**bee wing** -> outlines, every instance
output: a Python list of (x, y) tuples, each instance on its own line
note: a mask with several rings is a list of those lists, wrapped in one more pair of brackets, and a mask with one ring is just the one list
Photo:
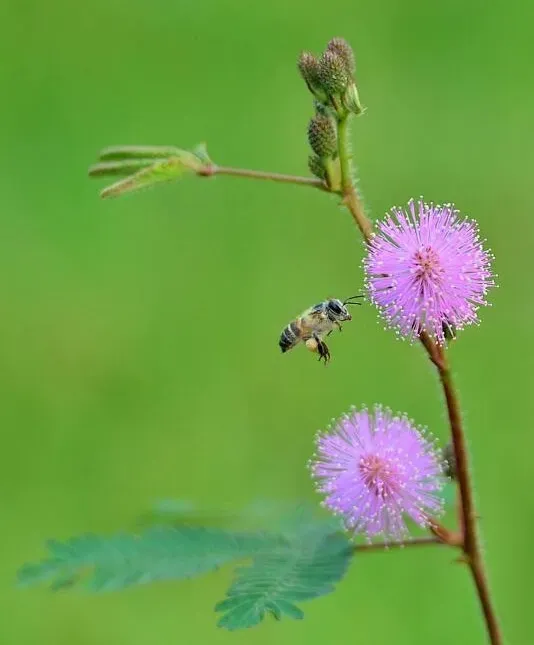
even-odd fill
[(317, 317), (324, 312), (324, 303), (320, 303), (306, 309), (300, 316), (302, 318), (312, 317), (316, 319), (321, 319), (321, 317)]
[(327, 319), (328, 317), (325, 311), (323, 310), (312, 310), (309, 314), (309, 316), (312, 320), (317, 321), (322, 321)]

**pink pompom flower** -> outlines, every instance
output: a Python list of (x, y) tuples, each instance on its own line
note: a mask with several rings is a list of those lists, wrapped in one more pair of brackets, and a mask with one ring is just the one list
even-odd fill
[(371, 412), (365, 409), (341, 418), (331, 430), (317, 434), (316, 452), (310, 464), (312, 476), (316, 481), (318, 491), (325, 495), (323, 505), (342, 518), (346, 527), (355, 533), (362, 533), (369, 539), (380, 535), (387, 539), (401, 539), (408, 534), (405, 517), (409, 517), (422, 528), (428, 526), (430, 517), (440, 515), (444, 507), (440, 492), (445, 483), (440, 453), (429, 438), (404, 415), (395, 415), (380, 406), (376, 406)]
[(454, 336), (464, 325), (478, 322), (477, 309), (486, 303), (486, 292), (495, 284), (490, 265), (492, 257), (480, 241), (476, 222), (461, 217), (452, 205), (438, 206), (410, 200), (407, 210), (393, 208), (383, 221), (379, 222), (377, 234), (371, 239), (364, 265), (368, 290), (372, 299), (389, 325), (397, 329), (402, 337), (415, 338), (424, 330), (439, 343), (444, 343), (447, 334)]

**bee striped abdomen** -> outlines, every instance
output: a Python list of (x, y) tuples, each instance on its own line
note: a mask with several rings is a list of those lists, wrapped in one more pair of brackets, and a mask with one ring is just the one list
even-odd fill
[(300, 339), (300, 329), (298, 324), (295, 320), (285, 327), (280, 336), (279, 345), (283, 353), (287, 351), (296, 345)]

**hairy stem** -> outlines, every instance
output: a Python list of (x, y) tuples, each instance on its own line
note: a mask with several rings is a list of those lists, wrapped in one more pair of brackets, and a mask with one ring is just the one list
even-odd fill
[(263, 180), (314, 187), (324, 191), (329, 192), (327, 185), (321, 180), (316, 178), (297, 176), (268, 172), (237, 168), (214, 165), (207, 165), (197, 172), (198, 175), (207, 177), (217, 175), (223, 175)]
[(369, 242), (373, 234), (372, 225), (365, 213), (364, 207), (355, 187), (352, 176), (351, 169), (351, 160), (349, 138), (349, 117), (348, 115), (338, 120), (338, 150), (341, 172), (343, 203), (346, 205), (366, 242)]
[(494, 645), (502, 645), (503, 639), (499, 624), (492, 601), (491, 595), (486, 575), (483, 561), (479, 552), (477, 558), (471, 558), (469, 565), (474, 579), (485, 620), (490, 641)]
[(429, 518), (429, 522), (428, 527), (431, 533), (441, 542), (453, 547), (462, 547), (463, 542), (463, 538), (460, 532), (448, 529), (433, 518)]
[(468, 461), (468, 455), (463, 428), (459, 400), (453, 383), (452, 376), (445, 351), (442, 347), (437, 347), (438, 362), (436, 363), (446, 402), (456, 464), (457, 477), (460, 493), (462, 511), (461, 515), (464, 552), (469, 555), (477, 550), (476, 517)]
[[(457, 468), (461, 505), (461, 531), (459, 536), (436, 525), (430, 527), (436, 537), (428, 539), (460, 547), (473, 576), (491, 644), (502, 645), (502, 637), (490, 594), (477, 535), (476, 516), (473, 495), (473, 490), (469, 471), (468, 456), (459, 403), (448, 361), (444, 349), (436, 344), (424, 331), (420, 337), (421, 342), (437, 369), (445, 397)], [(349, 146), (348, 117), (338, 120), (338, 146), (342, 180), (342, 191), (344, 203), (352, 215), (366, 242), (370, 241), (373, 234), (371, 222), (365, 214), (363, 205), (357, 193), (351, 174)]]
[(355, 552), (381, 551), (385, 551), (390, 549), (410, 547), (414, 547), (445, 544), (444, 542), (437, 537), (421, 537), (407, 540), (388, 542), (381, 542), (359, 545), (354, 546), (353, 551)]
[(458, 396), (454, 384), (446, 352), (442, 347), (435, 345), (434, 357), (430, 357), (436, 365), (443, 390), (446, 402), (456, 464), (457, 477), (460, 491), (462, 530), (463, 541), (462, 546), (466, 561), (472, 573), (483, 612), (490, 641), (494, 645), (502, 645), (502, 637), (492, 601), (477, 533), (477, 520), (473, 496), (473, 490), (469, 468), (469, 461)]

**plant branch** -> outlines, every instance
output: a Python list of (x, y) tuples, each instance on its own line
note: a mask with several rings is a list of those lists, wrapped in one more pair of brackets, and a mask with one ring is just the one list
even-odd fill
[(355, 553), (359, 552), (378, 551), (385, 551), (391, 549), (435, 545), (443, 545), (445, 543), (437, 537), (421, 537), (406, 540), (390, 542), (381, 542), (359, 545), (355, 545), (353, 549)]
[(476, 521), (476, 516), (469, 470), (468, 457), (458, 397), (453, 383), (452, 376), (444, 348), (436, 345), (436, 355), (440, 358), (436, 363), (446, 402), (456, 464), (456, 474), (458, 482), (462, 509), (461, 518), (465, 553), (469, 554), (477, 550)]
[(224, 175), (311, 187), (327, 192), (333, 192), (326, 182), (315, 177), (306, 177), (216, 165), (208, 157), (205, 147), (201, 146), (192, 151), (183, 150), (170, 146), (111, 146), (99, 152), (99, 162), (89, 167), (89, 175), (93, 177), (118, 176), (125, 178), (102, 190), (101, 197), (116, 196), (166, 181), (174, 180), (187, 173), (191, 173), (201, 177), (211, 177), (217, 175)]
[(457, 531), (452, 531), (441, 524), (433, 518), (429, 518), (429, 525), (428, 527), (431, 533), (441, 542), (453, 547), (462, 547), (463, 541), (463, 537), (461, 533)]
[(288, 175), (284, 174), (221, 166), (212, 164), (203, 167), (196, 173), (200, 176), (208, 177), (216, 175), (223, 175), (263, 180), (314, 187), (327, 192), (330, 192), (325, 182), (317, 178)]
[[(469, 469), (468, 456), (458, 397), (454, 385), (445, 350), (431, 339), (425, 331), (420, 336), (420, 340), (433, 364), (436, 366), (445, 397), (455, 457), (461, 504), (461, 530), (459, 534), (452, 532), (436, 523), (431, 523), (430, 529), (434, 534), (435, 538), (426, 538), (426, 543), (438, 542), (460, 547), (464, 555), (463, 559), (468, 565), (473, 576), (491, 644), (502, 645), (502, 637), (489, 590), (479, 543), (477, 536), (476, 515)], [(348, 118), (338, 119), (338, 146), (342, 180), (343, 202), (351, 213), (365, 240), (369, 244), (373, 234), (371, 222), (365, 214), (363, 205), (356, 190), (351, 174), (349, 146)], [(368, 547), (380, 548), (377, 544)], [(404, 546), (403, 542), (394, 546)]]
[(459, 400), (453, 381), (449, 363), (444, 348), (434, 344), (437, 362), (430, 356), (437, 367), (446, 402), (456, 464), (457, 477), (460, 491), (462, 530), (463, 541), (462, 548), (465, 555), (465, 560), (469, 567), (473, 576), (492, 645), (502, 645), (502, 637), (492, 601), (477, 534), (477, 520), (473, 495), (473, 488), (470, 476), (468, 454), (462, 421)]
[(362, 202), (358, 194), (353, 181), (351, 169), (351, 160), (349, 138), (349, 117), (348, 115), (338, 120), (338, 149), (341, 172), (343, 203), (349, 210), (362, 235), (367, 243), (371, 240), (373, 233), (372, 224), (366, 215)]
[(484, 616), (489, 637), (492, 645), (501, 645), (504, 643), (500, 627), (492, 601), (491, 595), (485, 571), (484, 564), (479, 550), (477, 559), (471, 559), (468, 563), (470, 567), (477, 590), (480, 602)]

